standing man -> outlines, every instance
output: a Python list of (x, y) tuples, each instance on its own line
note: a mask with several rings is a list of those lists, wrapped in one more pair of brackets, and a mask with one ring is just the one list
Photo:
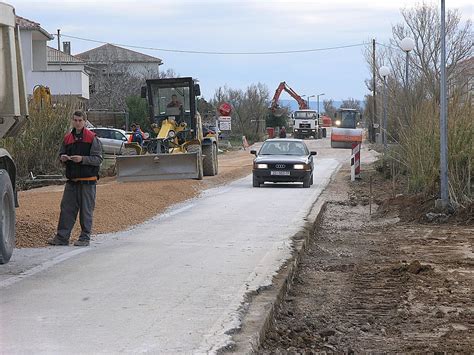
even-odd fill
[(85, 128), (85, 114), (81, 111), (76, 111), (73, 115), (73, 129), (65, 136), (59, 153), (61, 162), (65, 165), (67, 181), (61, 203), (61, 211), (56, 236), (48, 240), (48, 244), (55, 245), (68, 245), (71, 232), (75, 223), (78, 211), (81, 228), (81, 233), (78, 240), (73, 244), (76, 246), (89, 246), (93, 219), (93, 211), (95, 206), (96, 190), (96, 185), (99, 174), (99, 170), (102, 160), (102, 148), (98, 139), (94, 133)]

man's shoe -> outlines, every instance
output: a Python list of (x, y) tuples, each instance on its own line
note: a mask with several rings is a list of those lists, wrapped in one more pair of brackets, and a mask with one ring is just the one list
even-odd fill
[(90, 245), (90, 241), (85, 239), (79, 239), (74, 242), (74, 246), (88, 246)]
[(69, 241), (67, 240), (65, 240), (56, 235), (55, 237), (48, 239), (47, 243), (50, 245), (59, 246), (65, 246), (69, 245)]

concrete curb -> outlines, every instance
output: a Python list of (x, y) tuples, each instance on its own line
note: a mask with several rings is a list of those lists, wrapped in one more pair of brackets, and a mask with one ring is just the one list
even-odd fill
[(294, 277), (298, 268), (298, 265), (314, 231), (318, 228), (322, 220), (323, 214), (326, 208), (326, 201), (320, 196), (311, 209), (306, 218), (306, 223), (303, 229), (292, 237), (293, 245), (293, 250), (292, 257), (283, 265), (278, 274), (274, 277), (273, 282), (271, 287), (256, 292), (248, 297), (248, 306), (243, 317), (241, 330), (234, 335), (232, 339), (235, 345), (225, 352), (233, 352), (241, 354), (253, 354), (258, 351), (267, 331), (273, 324), (275, 314), (280, 306), (283, 299), (292, 286)]

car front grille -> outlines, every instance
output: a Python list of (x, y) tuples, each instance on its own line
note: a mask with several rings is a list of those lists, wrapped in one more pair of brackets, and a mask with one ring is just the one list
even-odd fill
[(284, 170), (289, 170), (293, 168), (293, 164), (283, 163), (272, 163), (268, 164), (269, 169)]
[(299, 127), (302, 128), (311, 128), (311, 125), (309, 124), (300, 124)]

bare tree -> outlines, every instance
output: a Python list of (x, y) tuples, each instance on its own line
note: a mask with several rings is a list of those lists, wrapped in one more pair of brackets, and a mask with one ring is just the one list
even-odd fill
[[(419, 81), (424, 84), (427, 96), (434, 98), (439, 98), (440, 60), (441, 45), (440, 30), (440, 15), (438, 7), (424, 3), (414, 8), (400, 10), (405, 22), (392, 27), (393, 38), (390, 44), (397, 49), (389, 48), (387, 59), (393, 70), (393, 77), (404, 85)], [(461, 23), (461, 13), (457, 10), (448, 10), (446, 18), (446, 65), (448, 69), (447, 73), (448, 77), (452, 74), (458, 63), (472, 56), (473, 36), (471, 19)], [(416, 46), (410, 56), (410, 74), (409, 83), (405, 83), (405, 53), (399, 49), (399, 43), (407, 36), (413, 38)]]
[(323, 100), (323, 104), (324, 110), (326, 115), (332, 118), (335, 118), (336, 108), (332, 99), (326, 99), (328, 100)]
[(358, 110), (358, 111), (362, 111), (362, 109), (360, 101), (356, 99), (352, 98), (346, 98), (348, 99), (342, 100), (342, 102), (341, 107), (346, 108), (350, 108)]
[(244, 135), (251, 139), (258, 139), (262, 137), (264, 133), (266, 119), (268, 115), (268, 111), (269, 93), (268, 88), (263, 84), (259, 83), (250, 85), (244, 90), (234, 89), (226, 87), (220, 87), (216, 89), (214, 97), (211, 102), (214, 107), (218, 107), (221, 103), (226, 102), (230, 103), (233, 108), (232, 116), (233, 126), (233, 132)]
[(129, 73), (126, 66), (120, 65), (109, 65), (105, 68), (94, 72), (91, 76), (91, 93), (89, 103), (89, 107), (95, 109), (124, 110), (126, 109), (126, 98), (133, 95), (137, 95), (140, 91), (140, 88), (142, 84), (141, 80), (137, 80), (136, 76)]
[(111, 59), (106, 66), (92, 70), (90, 77), (91, 91), (89, 107), (95, 109), (122, 110), (126, 110), (127, 106), (126, 99), (129, 97), (139, 95), (141, 86), (144, 86), (147, 79), (164, 78), (170, 78), (178, 76), (174, 70), (170, 68), (165, 71), (160, 72), (157, 67), (144, 67), (139, 70), (131, 70), (129, 65), (121, 63), (114, 63)]
[[(393, 37), (390, 41), (390, 46), (379, 46), (376, 55), (376, 82), (379, 93), (383, 86), (383, 80), (378, 73), (378, 69), (383, 65), (389, 66), (391, 72), (387, 80), (387, 91), (388, 108), (390, 117), (389, 126), (390, 135), (396, 139), (401, 126), (407, 126), (413, 118), (412, 111), (424, 100), (432, 100), (439, 103), (440, 61), (441, 42), (440, 37), (440, 16), (438, 8), (433, 5), (423, 3), (412, 8), (407, 8), (400, 10), (404, 21), (392, 27)], [(446, 38), (447, 54), (446, 61), (448, 77), (452, 77), (454, 73), (463, 72), (458, 69), (460, 64), (472, 55), (473, 46), (472, 39), (472, 20), (461, 22), (461, 14), (456, 10), (448, 10), (446, 24)], [(415, 48), (410, 54), (408, 83), (406, 83), (405, 75), (406, 53), (398, 46), (404, 37), (409, 37), (415, 40)], [(368, 66), (372, 72), (372, 48), (367, 48), (365, 55)], [(378, 108), (377, 117), (382, 117), (382, 95), (378, 95), (376, 104)], [(366, 95), (366, 108), (372, 105), (373, 99), (371, 95)], [(371, 88), (373, 84), (371, 80), (366, 80), (366, 85)]]
[[(179, 73), (178, 75), (172, 68), (169, 68), (165, 71), (160, 71), (159, 74), (159, 78), (175, 78), (179, 77)], [(156, 76), (155, 77), (156, 79)]]

